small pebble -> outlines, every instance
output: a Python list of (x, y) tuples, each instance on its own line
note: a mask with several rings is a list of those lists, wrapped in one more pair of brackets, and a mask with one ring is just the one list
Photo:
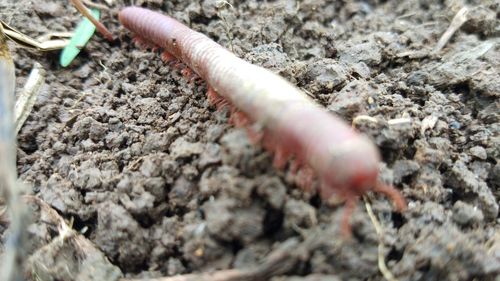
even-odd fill
[(452, 217), (453, 221), (462, 226), (472, 225), (473, 224), (477, 224), (483, 221), (484, 217), (482, 211), (478, 208), (466, 203), (462, 201), (457, 201), (453, 207), (453, 213)]
[(483, 147), (479, 146), (475, 146), (471, 148), (470, 149), (469, 151), (471, 155), (477, 158), (482, 160), (486, 160), (487, 159), (487, 155), (486, 151)]

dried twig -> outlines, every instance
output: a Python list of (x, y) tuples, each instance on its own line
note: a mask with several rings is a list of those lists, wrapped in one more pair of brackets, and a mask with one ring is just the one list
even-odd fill
[(412, 123), (412, 119), (408, 117), (400, 117), (402, 118), (397, 118), (389, 120), (387, 122), (389, 126), (394, 126), (399, 125), (410, 124)]
[[(358, 115), (353, 119), (352, 124), (355, 127), (366, 122), (367, 123), (372, 123), (376, 124), (383, 123), (383, 121), (380, 121), (376, 118), (366, 115)], [(407, 124), (411, 124), (413, 121), (411, 118), (407, 117), (399, 117), (401, 118), (397, 118), (391, 119), (386, 121), (388, 126), (394, 126)]]
[(447, 30), (443, 34), (435, 47), (432, 52), (432, 54), (437, 54), (447, 43), (456, 31), (468, 20), (467, 15), (469, 10), (465, 7), (461, 8), (454, 17), (450, 25)]
[(15, 122), (16, 126), (15, 130), (15, 134), (17, 134), (32, 110), (33, 106), (40, 91), (41, 86), (44, 84), (45, 76), (45, 71), (41, 65), (36, 62), (30, 74), (21, 94), (16, 102), (15, 109)]
[(4, 281), (18, 280), (22, 280), (22, 270), (18, 269), (22, 266), (24, 256), (23, 251), (23, 246), (26, 224), (27, 224), (26, 211), (20, 199), (21, 188), (17, 182), (16, 161), (16, 147), (14, 129), (14, 122), (13, 107), (15, 96), (15, 78), (14, 65), (6, 43), (7, 39), (0, 23), (0, 199), (6, 203), (8, 215), (10, 222), (10, 232), (5, 247), (0, 266), (0, 275)]
[(366, 122), (373, 123), (377, 124), (378, 122), (379, 121), (375, 118), (367, 115), (358, 115), (353, 119), (352, 124), (354, 126), (358, 125), (361, 123)]

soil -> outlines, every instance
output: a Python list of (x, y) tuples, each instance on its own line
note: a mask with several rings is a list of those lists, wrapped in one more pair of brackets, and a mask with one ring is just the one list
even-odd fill
[[(349, 240), (339, 234), (343, 204), (324, 204), (315, 193), (302, 192), (289, 172), (272, 168), (272, 155), (249, 142), (244, 130), (229, 126), (227, 111), (218, 111), (206, 101), (206, 84), (185, 80), (178, 68), (164, 64), (156, 53), (134, 47), (130, 33), (118, 24), (117, 12), (131, 2), (118, 0), (102, 15), (102, 21), (118, 39), (113, 45), (97, 34), (68, 69), (58, 66), (59, 52), (34, 52), (10, 44), (15, 61), (18, 88), (22, 87), (35, 60), (47, 70), (46, 82), (26, 123), (18, 135), (18, 174), (31, 192), (53, 208), (98, 249), (81, 254), (73, 249), (77, 243), (58, 244), (48, 251), (47, 247), (59, 234), (54, 225), (46, 222), (35, 208), (26, 248), (31, 262), (26, 265), (29, 280), (116, 280), (121, 277), (142, 278), (259, 267), (274, 250), (287, 249), (291, 262), (265, 277), (273, 281), (326, 280), (384, 280), (378, 265), (379, 245), (388, 268), (398, 280), (500, 280), (500, 73), (500, 2), (496, 0), (323, 1), (319, 0), (241, 1), (184, 1), (137, 0), (134, 4), (167, 13), (206, 35), (248, 61), (274, 71), (304, 90), (323, 106), (347, 120), (372, 138), (382, 151), (381, 179), (401, 190), (408, 202), (408, 211), (398, 214), (388, 199), (372, 193), (366, 197), (384, 231), (380, 240), (363, 204), (359, 204), (351, 220), (353, 235)], [(1, 18), (33, 38), (48, 32), (73, 30), (81, 17), (67, 1), (44, 0), (19, 3), (3, 0)], [(468, 19), (440, 51), (433, 53), (433, 49), (459, 9), (469, 7)], [(9, 235), (5, 225), (0, 226), (2, 239)]]

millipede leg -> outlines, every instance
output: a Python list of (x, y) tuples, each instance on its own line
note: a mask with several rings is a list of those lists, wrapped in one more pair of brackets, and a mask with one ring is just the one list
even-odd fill
[(264, 134), (262, 131), (249, 126), (247, 126), (246, 129), (248, 138), (253, 145), (257, 145), (257, 144), (261, 143), (264, 136)]
[(285, 148), (281, 146), (277, 146), (277, 147), (275, 150), (273, 161), (273, 166), (278, 169), (283, 169), (289, 160), (291, 156), (291, 153)]
[(238, 110), (236, 110), (233, 106), (231, 110), (231, 115), (229, 121), (229, 123), (233, 124), (237, 127), (245, 127), (249, 126), (251, 122), (250, 121), (246, 114)]
[(134, 36), (136, 37), (132, 38), (132, 42), (139, 48), (145, 50), (152, 50), (156, 48), (160, 48), (155, 44), (150, 42), (138, 36)]
[(217, 110), (221, 110), (221, 109), (229, 104), (226, 100), (217, 93), (213, 88), (209, 86), (208, 88), (207, 95), (208, 100), (211, 105), (215, 106)]
[(399, 212), (400, 211), (401, 212), (405, 210), (407, 206), (406, 202), (403, 196), (402, 196), (400, 192), (393, 187), (385, 184), (381, 182), (377, 182), (373, 189), (374, 192), (378, 192), (383, 194), (385, 195), (392, 200)]
[(306, 166), (302, 166), (298, 172), (297, 175), (297, 184), (303, 189), (308, 192), (312, 192), (313, 190), (314, 173), (312, 169), (310, 167)]
[(167, 51), (163, 51), (161, 54), (161, 60), (166, 63), (170, 63), (176, 60), (176, 58), (168, 52)]
[(290, 173), (295, 174), (300, 170), (303, 165), (301, 160), (298, 159), (296, 155), (295, 154), (295, 158), (291, 161), (290, 168)]
[(350, 195), (346, 198), (346, 200), (342, 216), (341, 228), (341, 232), (344, 237), (350, 237), (352, 233), (352, 230), (349, 222), (351, 217), (354, 212), (356, 205), (359, 200), (360, 199), (356, 196)]

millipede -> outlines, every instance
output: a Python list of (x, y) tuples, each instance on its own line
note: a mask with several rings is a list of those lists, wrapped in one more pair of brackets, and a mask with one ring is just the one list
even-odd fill
[(342, 232), (350, 234), (349, 219), (360, 197), (368, 191), (379, 192), (389, 197), (400, 212), (406, 208), (405, 199), (398, 190), (378, 180), (380, 156), (377, 148), (368, 137), (357, 132), (343, 120), (323, 108), (299, 89), (275, 73), (241, 59), (203, 34), (193, 30), (169, 16), (140, 7), (126, 7), (119, 14), (119, 21), (136, 36), (135, 40), (143, 45), (161, 49), (163, 61), (178, 60), (186, 65), (189, 70), (184, 73), (194, 72), (208, 83), (208, 101), (218, 108), (226, 106), (230, 108), (230, 122), (247, 130), (250, 139), (255, 143), (259, 143), (273, 154), (273, 165), (278, 168), (283, 168), (290, 162), (290, 169), (301, 174), (304, 188), (310, 187), (314, 178), (319, 182), (318, 191), (322, 200), (328, 201), (334, 194), (345, 200), (345, 208), (342, 219)]

